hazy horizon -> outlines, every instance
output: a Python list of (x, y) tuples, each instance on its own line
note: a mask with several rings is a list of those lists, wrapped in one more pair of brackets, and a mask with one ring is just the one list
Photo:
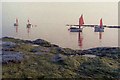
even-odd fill
[[(102, 18), (103, 18), (103, 22), (108, 25), (118, 25), (118, 3), (114, 2), (71, 2), (73, 3), (69, 2), (41, 2), (35, 3), (37, 2), (3, 2), (2, 5), (2, 11), (3, 9), (2, 13), (4, 17), (5, 14), (7, 17), (10, 12), (11, 14), (9, 15), (11, 15), (16, 14), (11, 11), (17, 11), (15, 12), (18, 13), (19, 11), (19, 14), (25, 13), (28, 15), (24, 15), (22, 16), (28, 18), (32, 17), (31, 14), (35, 13), (40, 13), (39, 19), (40, 18), (48, 19), (47, 18), (53, 19), (52, 21), (56, 20), (55, 19), (55, 17), (60, 18), (60, 17), (64, 19), (62, 20), (66, 20), (62, 17), (64, 17), (68, 18), (74, 15), (73, 19), (67, 20), (69, 21), (73, 20), (73, 24), (75, 24), (78, 20), (78, 19), (82, 13), (84, 15), (85, 23), (88, 24), (99, 24), (99, 19)], [(17, 17), (19, 18), (18, 14), (17, 14), (15, 15), (15, 19)], [(54, 16), (50, 16), (52, 15), (54, 14)], [(45, 15), (46, 17), (46, 18), (44, 17)], [(35, 7), (30, 7), (33, 6)], [(33, 11), (35, 12), (31, 12), (32, 11)], [(66, 13), (68, 14), (63, 14)], [(49, 11), (49, 15), (48, 13)], [(28, 13), (32, 13), (30, 14)], [(75, 19), (77, 20), (74, 20)]]
[[(99, 24), (99, 21), (102, 17), (103, 21), (103, 24), (108, 25), (118, 25), (118, 3), (116, 2), (59, 2), (29, 2), (3, 2), (2, 7), (2, 27), (3, 27), (2, 31), (3, 31), (2, 35), (5, 36), (10, 36), (19, 38), (24, 39), (28, 39), (32, 40), (34, 39), (41, 38), (51, 42), (59, 45), (63, 47), (78, 48), (78, 38), (77, 40), (78, 34), (76, 33), (69, 33), (68, 29), (69, 28), (64, 25), (69, 24), (78, 24), (78, 20), (81, 15), (82, 14), (83, 14), (85, 22), (85, 24)], [(83, 43), (85, 44), (84, 47), (87, 47), (99, 46), (99, 44), (103, 46), (106, 45), (107, 47), (107, 43), (110, 47), (111, 44), (113, 46), (118, 44), (118, 33), (117, 35), (118, 31), (113, 29), (112, 32), (107, 29), (103, 36), (104, 39), (100, 42), (101, 41), (96, 41), (98, 40), (97, 37), (98, 34), (93, 32), (93, 29), (87, 29), (87, 28), (83, 30), (83, 34), (84, 38)], [(32, 24), (37, 26), (36, 28), (32, 28), (31, 31), (28, 38), (28, 36), (26, 30), (27, 19), (29, 19)], [(19, 33), (17, 34), (16, 35), (14, 27), (13, 25), (15, 21), (16, 18), (20, 19), (19, 20)], [(111, 40), (109, 44), (107, 42), (107, 41)], [(88, 42), (89, 39), (92, 42)], [(96, 42), (96, 45), (93, 43)], [(113, 39), (111, 38), (116, 37)], [(110, 36), (113, 35), (113, 37)], [(69, 44), (72, 43), (74, 44)]]

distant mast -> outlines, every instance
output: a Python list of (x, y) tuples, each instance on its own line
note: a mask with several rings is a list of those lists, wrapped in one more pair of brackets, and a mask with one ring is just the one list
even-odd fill
[(83, 14), (82, 16), (81, 14), (81, 17), (79, 19), (79, 29), (84, 23)]
[(14, 25), (14, 26), (18, 26), (18, 19), (16, 18)]
[(103, 26), (102, 17), (100, 20), (100, 28), (104, 27)]

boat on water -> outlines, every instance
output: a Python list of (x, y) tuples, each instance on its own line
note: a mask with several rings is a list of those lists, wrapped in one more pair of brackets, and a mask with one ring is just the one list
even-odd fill
[(16, 17), (16, 23), (15, 21), (14, 26), (18, 26), (18, 19)]
[(88, 27), (94, 27), (94, 32), (104, 32), (104, 27), (109, 28), (120, 28), (119, 24), (118, 26), (110, 25), (103, 25), (102, 18), (100, 20), (100, 25), (96, 24), (98, 25), (94, 24), (84, 24), (83, 14), (82, 16), (81, 14), (81, 17), (79, 19), (79, 24), (77, 25), (71, 25), (67, 24), (66, 26), (70, 26), (70, 28), (68, 30), (71, 32), (82, 32), (83, 30), (83, 28)]
[(82, 30), (83, 28), (71, 27), (69, 28), (70, 32), (82, 32)]
[(82, 32), (83, 29), (82, 25), (84, 24), (83, 15), (81, 15), (81, 17), (79, 19), (79, 25), (76, 25), (80, 27), (76, 27), (74, 26), (75, 27), (71, 26), (70, 25), (70, 29), (69, 27), (70, 32)]
[(29, 20), (28, 18), (27, 28), (31, 28), (32, 26), (32, 25)]
[(94, 28), (94, 32), (104, 32), (104, 29), (102, 19), (100, 19), (100, 25), (99, 26), (95, 26)]
[(27, 24), (27, 28), (31, 28), (32, 24)]
[(104, 32), (104, 28), (100, 28), (99, 26), (95, 26), (94, 28), (94, 32)]

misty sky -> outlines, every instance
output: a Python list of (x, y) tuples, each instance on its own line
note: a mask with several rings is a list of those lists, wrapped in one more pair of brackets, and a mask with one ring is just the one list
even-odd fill
[[(57, 20), (53, 18), (56, 18), (54, 17), (59, 18), (59, 16), (62, 18), (67, 18), (72, 16), (72, 18), (76, 19), (82, 14), (84, 14), (85, 22), (87, 24), (97, 24), (99, 23), (99, 19), (102, 18), (103, 18), (104, 23), (108, 25), (117, 25), (118, 23), (118, 3), (114, 2), (86, 2), (82, 3), (84, 2), (72, 3), (64, 3), (66, 2), (60, 3), (39, 3), (41, 2), (36, 3), (32, 2), (33, 3), (28, 3), (22, 2), (24, 3), (3, 3), (3, 15), (11, 15), (13, 14), (17, 16), (19, 14), (23, 14), (24, 16), (24, 13), (28, 15), (25, 15), (25, 17), (29, 17), (30, 14), (28, 13), (35, 14), (36, 12), (37, 16), (39, 12), (39, 17), (42, 18), (47, 19), (49, 16), (49, 19), (52, 19), (52, 21)], [(16, 11), (16, 14), (12, 12)], [(74, 24), (74, 21), (73, 22)]]

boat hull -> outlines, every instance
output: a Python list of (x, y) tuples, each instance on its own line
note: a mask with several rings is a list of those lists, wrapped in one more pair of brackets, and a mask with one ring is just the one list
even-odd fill
[(31, 28), (32, 26), (32, 24), (27, 24), (27, 28)]
[(72, 32), (82, 32), (82, 28), (73, 28), (73, 27), (69, 29), (71, 33)]
[(94, 28), (94, 32), (104, 32), (104, 28), (99, 28), (101, 27), (97, 26), (95, 27)]

